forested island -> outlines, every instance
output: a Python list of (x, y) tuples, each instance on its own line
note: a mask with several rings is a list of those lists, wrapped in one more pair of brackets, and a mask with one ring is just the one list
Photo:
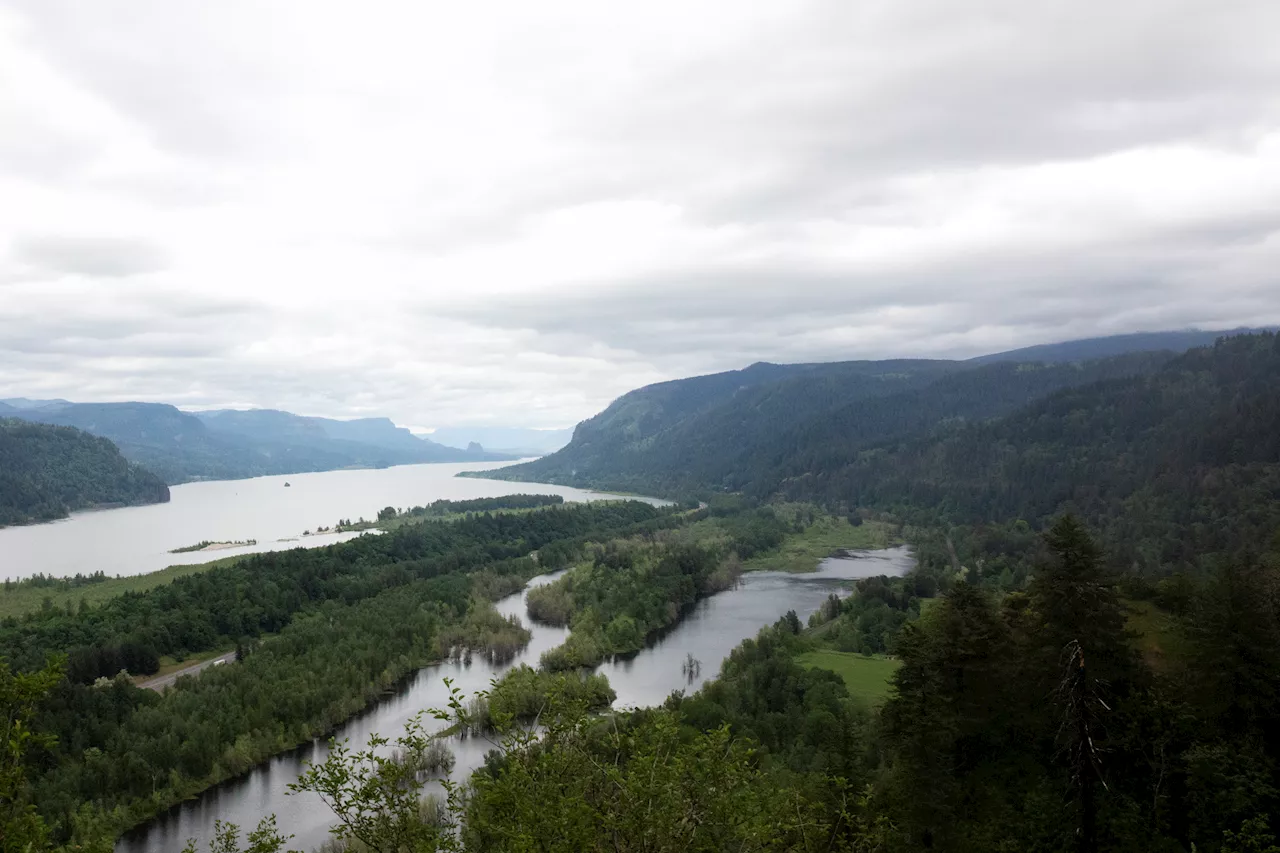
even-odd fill
[(66, 517), (73, 511), (92, 508), (165, 502), (169, 500), (169, 488), (151, 472), (125, 459), (110, 441), (72, 428), (35, 424), (11, 418), (0, 418), (0, 526), (55, 520)]
[[(517, 666), (484, 697), (456, 695), (441, 711), (454, 732), (484, 732), (496, 745), (478, 772), (429, 797), (428, 782), (448, 771), (439, 739), (417, 723), (388, 736), (396, 752), (351, 744), (315, 765), (294, 784), (330, 802), (342, 850), (523, 850), (1274, 851), (1280, 816), (1280, 343), (1275, 334), (1236, 335), (1188, 352), (1129, 352), (1081, 362), (872, 362), (747, 370), (640, 389), (580, 426), (567, 449), (513, 473), (664, 494), (677, 500), (666, 508), (633, 501), (568, 506), (528, 500), (383, 513), (384, 534), (312, 550), (254, 555), (87, 608), (42, 610), (0, 621), (0, 694), (12, 725), (1, 773), (0, 829), (22, 849), (107, 849), (121, 831), (281, 750), (328, 731), (428, 661), (459, 653), (505, 655), (528, 635), (490, 604), (539, 573), (567, 568), (563, 577), (528, 594), (530, 617), (572, 629), (534, 668)], [(868, 577), (810, 614), (790, 612), (730, 653), (713, 681), (653, 708), (605, 713), (613, 694), (591, 667), (635, 651), (748, 571), (890, 540), (911, 544), (917, 564), (905, 577)], [(156, 671), (163, 657), (239, 647), (242, 658), (156, 695), (122, 677)], [(265, 813), (259, 827), (226, 827), (214, 850), (265, 853), (290, 846)]]

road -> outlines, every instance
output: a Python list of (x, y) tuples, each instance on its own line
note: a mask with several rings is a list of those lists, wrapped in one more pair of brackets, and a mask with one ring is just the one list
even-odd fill
[(180, 676), (197, 674), (207, 668), (216, 664), (234, 662), (236, 652), (232, 651), (215, 658), (193, 664), (168, 674), (138, 682), (139, 687), (162, 692), (166, 688), (173, 685)]

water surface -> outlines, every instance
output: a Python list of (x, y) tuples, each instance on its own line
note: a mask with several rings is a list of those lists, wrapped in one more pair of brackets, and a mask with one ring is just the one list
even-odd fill
[[(585, 501), (619, 496), (560, 486), (455, 477), (458, 472), (500, 467), (501, 463), (442, 463), (271, 476), (240, 480), (199, 482), (173, 486), (169, 503), (74, 513), (70, 518), (50, 523), (0, 529), (0, 579), (18, 579), (40, 573), (59, 578), (102, 571), (110, 576), (146, 574), (168, 566), (192, 564), (244, 553), (331, 544), (359, 534), (331, 534), (302, 537), (303, 532), (334, 524), (340, 519), (375, 518), (378, 510), (388, 506), (407, 508), (441, 499), (459, 500), (519, 493), (556, 494), (570, 501)], [(168, 551), (206, 541), (240, 541), (257, 540), (257, 546), (176, 554)]]
[[(607, 675), (618, 696), (615, 708), (660, 704), (674, 690), (692, 691), (717, 674), (723, 660), (734, 647), (792, 609), (804, 620), (833, 592), (846, 594), (854, 578), (904, 574), (915, 563), (906, 547), (825, 560), (817, 572), (802, 575), (768, 571), (748, 573), (737, 587), (697, 603), (686, 618), (633, 657), (603, 664), (596, 670)], [(175, 853), (193, 836), (205, 850), (217, 818), (251, 829), (263, 815), (276, 814), (280, 831), (294, 836), (289, 849), (313, 850), (325, 841), (334, 816), (315, 795), (287, 795), (287, 786), (303, 771), (305, 762), (323, 758), (327, 749), (320, 740), (273, 759), (128, 834), (117, 843), (116, 853)], [(413, 715), (424, 708), (443, 707), (448, 697), (442, 679), (449, 676), (467, 695), (485, 687), (508, 667), (523, 662), (535, 666), (542, 652), (563, 642), (569, 631), (531, 622), (527, 617), (524, 593), (505, 598), (496, 605), (503, 614), (519, 614), (533, 633), (529, 646), (509, 664), (494, 666), (478, 659), (469, 666), (451, 663), (423, 668), (404, 688), (341, 727), (335, 735), (362, 746), (371, 732), (395, 737)], [(494, 745), (482, 737), (448, 741), (457, 759), (453, 779), (465, 780)], [(681, 668), (689, 653), (701, 662), (701, 674), (690, 679)], [(555, 576), (543, 576), (530, 581), (530, 587), (551, 581)]]

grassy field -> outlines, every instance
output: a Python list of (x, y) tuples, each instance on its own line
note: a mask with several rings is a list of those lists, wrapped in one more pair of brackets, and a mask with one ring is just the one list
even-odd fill
[(38, 586), (27, 583), (15, 583), (8, 589), (0, 588), (0, 618), (18, 616), (42, 609), (46, 598), (52, 607), (60, 609), (77, 608), (83, 599), (91, 608), (127, 592), (140, 592), (169, 583), (178, 578), (199, 573), (240, 559), (243, 554), (197, 564), (170, 567), (156, 572), (136, 576), (120, 577), (74, 587), (62, 584), (54, 586)]
[(843, 678), (851, 696), (862, 699), (871, 704), (879, 704), (887, 698), (890, 688), (890, 679), (902, 663), (898, 660), (827, 650), (804, 653), (796, 658), (798, 663), (809, 668), (821, 668), (835, 672)]
[(802, 533), (791, 535), (778, 549), (767, 554), (758, 555), (743, 563), (746, 570), (779, 570), (791, 572), (814, 572), (821, 561), (842, 549), (854, 550), (886, 548), (893, 544), (891, 526), (880, 522), (868, 521), (857, 527), (850, 525), (846, 519), (822, 515)]

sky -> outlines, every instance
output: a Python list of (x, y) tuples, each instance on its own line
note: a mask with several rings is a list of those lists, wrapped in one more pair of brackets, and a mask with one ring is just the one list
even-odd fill
[(1280, 5), (1274, 0), (829, 0), (648, 0), (644, 3), (264, 0), (0, 0), (0, 396), (166, 401), (186, 408), (267, 407), (332, 417), (382, 415), (419, 430), (459, 423), (564, 428), (641, 384), (767, 362), (916, 356), (963, 357), (1037, 343), (1130, 331), (1278, 324), (1280, 314)]

